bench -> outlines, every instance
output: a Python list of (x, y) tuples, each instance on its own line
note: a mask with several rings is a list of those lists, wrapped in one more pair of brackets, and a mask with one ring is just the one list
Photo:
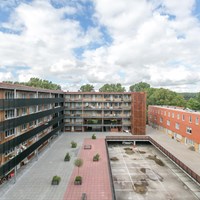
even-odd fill
[(92, 147), (92, 145), (84, 145), (84, 149), (91, 149)]

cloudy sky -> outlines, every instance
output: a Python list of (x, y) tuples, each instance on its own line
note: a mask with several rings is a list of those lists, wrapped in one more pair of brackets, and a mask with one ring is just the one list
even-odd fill
[(94, 85), (96, 90), (105, 83), (120, 83), (128, 89), (130, 85), (143, 81), (149, 83), (153, 87), (162, 87), (171, 89), (180, 92), (193, 92), (200, 91), (200, 0), (97, 0), (0, 0), (0, 81), (6, 80), (17, 81), (28, 81), (30, 77), (36, 77), (48, 80), (61, 85), (64, 90), (76, 91), (81, 85), (89, 83)]

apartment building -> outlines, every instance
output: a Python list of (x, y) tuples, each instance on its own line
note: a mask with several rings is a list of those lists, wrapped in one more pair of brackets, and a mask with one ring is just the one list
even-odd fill
[(169, 135), (172, 139), (174, 139), (178, 142), (183, 143), (193, 150), (200, 152), (200, 112), (196, 112), (191, 110), (178, 107), (166, 106), (149, 106), (148, 111), (148, 119), (149, 125), (162, 131)]
[(120, 132), (125, 131), (129, 131), (133, 134), (139, 134), (137, 135), (145, 134), (146, 116), (146, 94), (142, 92), (122, 92), (124, 93), (117, 92), (113, 93), (93, 92), (65, 92), (65, 131), (73, 132), (92, 131), (98, 131), (102, 132), (105, 131)]
[(30, 87), (19, 85), (0, 83), (0, 178), (13, 174), (23, 165), (27, 163), (32, 156), (37, 155), (40, 150), (50, 142), (53, 137), (60, 131), (64, 129), (64, 104), (63, 106), (64, 99), (64, 95), (62, 91), (49, 90)]

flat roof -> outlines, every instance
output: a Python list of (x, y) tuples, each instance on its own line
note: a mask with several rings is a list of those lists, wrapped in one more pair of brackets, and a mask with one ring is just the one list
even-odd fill
[(187, 113), (198, 114), (200, 114), (200, 111), (190, 110), (192, 109), (182, 107), (174, 106), (161, 106), (155, 105), (151, 105), (148, 107), (162, 108), (170, 110), (179, 111)]
[(19, 84), (5, 83), (1, 82), (0, 85), (0, 89), (11, 89), (15, 90), (14, 89), (22, 91), (28, 91), (35, 92), (40, 91), (38, 92), (53, 93), (59, 93), (63, 94), (63, 91), (61, 90), (53, 90), (41, 88), (28, 86), (23, 85)]

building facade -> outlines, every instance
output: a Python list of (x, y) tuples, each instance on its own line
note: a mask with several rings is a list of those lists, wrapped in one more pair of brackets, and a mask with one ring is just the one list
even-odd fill
[(18, 85), (8, 84), (4, 83), (0, 83), (0, 178), (7, 176), (5, 175), (13, 174), (23, 165), (27, 163), (32, 156), (37, 155), (40, 150), (49, 143), (54, 136), (56, 134), (64, 128), (64, 103), (63, 92), (61, 91), (48, 90)]
[(191, 110), (178, 107), (166, 106), (149, 106), (148, 111), (148, 119), (149, 125), (162, 131), (166, 133), (173, 139), (174, 139), (179, 142), (183, 143), (193, 150), (200, 152), (200, 113)]
[(55, 90), (49, 90), (19, 85), (3, 83), (0, 83), (0, 179), (10, 176), (15, 175), (18, 169), (29, 161), (33, 156), (37, 156), (40, 151), (51, 142), (52, 139), (61, 131), (71, 132), (98, 131), (111, 131), (116, 132), (129, 131), (133, 134), (144, 135), (146, 128), (146, 93), (130, 93), (126, 92), (122, 93), (109, 93), (91, 92), (87, 93), (75, 92), (66, 92)]
[(66, 92), (65, 95), (65, 131), (73, 132), (92, 131), (109, 131), (116, 132), (129, 131), (133, 134), (137, 134), (140, 135), (145, 134), (146, 118), (146, 94), (141, 92), (142, 93), (132, 92), (114, 93), (92, 92)]

